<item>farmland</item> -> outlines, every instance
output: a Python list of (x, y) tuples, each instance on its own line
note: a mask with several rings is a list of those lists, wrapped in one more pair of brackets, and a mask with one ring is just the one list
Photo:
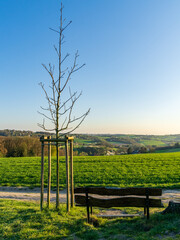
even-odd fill
[[(137, 153), (159, 153), (180, 152), (180, 135), (166, 135), (162, 136), (154, 135), (140, 135), (106, 134), (102, 135), (96, 134), (74, 134), (74, 156), (98, 156), (115, 155), (119, 155)], [(15, 130), (0, 130), (0, 157), (34, 157), (41, 156), (41, 145), (39, 139), (40, 136), (49, 135), (53, 136), (52, 134), (43, 132), (17, 131)], [(63, 145), (61, 146), (60, 153), (62, 157), (65, 154)], [(52, 155), (56, 156), (55, 148), (53, 146), (52, 151)], [(45, 151), (47, 154), (47, 149), (45, 146)]]
[[(155, 153), (151, 154), (139, 154), (133, 155), (111, 156), (82, 156), (74, 157), (74, 176), (75, 186), (106, 186), (131, 187), (136, 186), (140, 187), (143, 186), (169, 188), (180, 188), (180, 153)], [(25, 157), (23, 158), (0, 158), (0, 186), (17, 186), (40, 187), (40, 157)], [(60, 187), (65, 188), (66, 181), (65, 178), (65, 161), (64, 157), (60, 157)], [(56, 182), (56, 162), (54, 157), (52, 160), (52, 187), (55, 188)], [(45, 160), (45, 183), (47, 183), (47, 157)]]

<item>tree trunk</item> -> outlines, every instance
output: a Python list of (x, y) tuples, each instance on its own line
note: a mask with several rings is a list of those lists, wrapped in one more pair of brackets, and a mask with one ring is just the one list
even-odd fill
[(168, 207), (161, 213), (164, 214), (171, 213), (180, 214), (180, 203), (175, 202), (171, 201), (170, 200)]

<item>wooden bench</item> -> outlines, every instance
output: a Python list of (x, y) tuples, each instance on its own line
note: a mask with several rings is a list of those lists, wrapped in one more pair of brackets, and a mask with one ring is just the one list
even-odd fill
[[(76, 188), (74, 189), (75, 197), (75, 202), (77, 206), (86, 206), (87, 210), (87, 221), (89, 224), (90, 220), (90, 207), (91, 209), (91, 215), (92, 213), (92, 207), (108, 208), (117, 207), (140, 207), (144, 208), (144, 215), (146, 215), (148, 220), (149, 218), (149, 208), (152, 207), (163, 207), (163, 205), (161, 201), (161, 199), (157, 199), (153, 198), (162, 195), (162, 189), (150, 188), (115, 188), (95, 187), (79, 187), (81, 188)], [(154, 196), (151, 199), (150, 196)]]

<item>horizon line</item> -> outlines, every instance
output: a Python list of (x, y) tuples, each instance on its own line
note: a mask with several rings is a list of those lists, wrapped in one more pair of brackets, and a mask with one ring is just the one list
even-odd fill
[[(73, 134), (89, 135), (129, 135), (144, 136), (160, 136), (175, 135), (180, 135), (180, 133), (176, 133), (164, 134), (147, 134), (143, 133), (145, 134), (129, 133), (75, 133)], [(15, 129), (11, 129), (5, 128), (7, 129), (0, 129), (0, 131), (6, 131), (4, 130), (13, 131), (19, 131), (24, 132), (22, 131), (29, 132), (27, 131), (35, 133), (39, 132), (46, 133), (46, 131), (42, 131), (38, 130), (34, 131), (35, 130), (23, 130)], [(51, 135), (56, 133), (51, 133), (47, 131), (47, 133), (51, 134)], [(73, 133), (71, 133), (72, 136)]]

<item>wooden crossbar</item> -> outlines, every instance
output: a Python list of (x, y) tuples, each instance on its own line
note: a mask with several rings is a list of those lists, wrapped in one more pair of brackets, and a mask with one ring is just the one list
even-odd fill
[(68, 140), (69, 141), (74, 140), (74, 137), (67, 137), (59, 139), (54, 138), (50, 139), (47, 137), (40, 137), (40, 141), (43, 142), (66, 142)]

